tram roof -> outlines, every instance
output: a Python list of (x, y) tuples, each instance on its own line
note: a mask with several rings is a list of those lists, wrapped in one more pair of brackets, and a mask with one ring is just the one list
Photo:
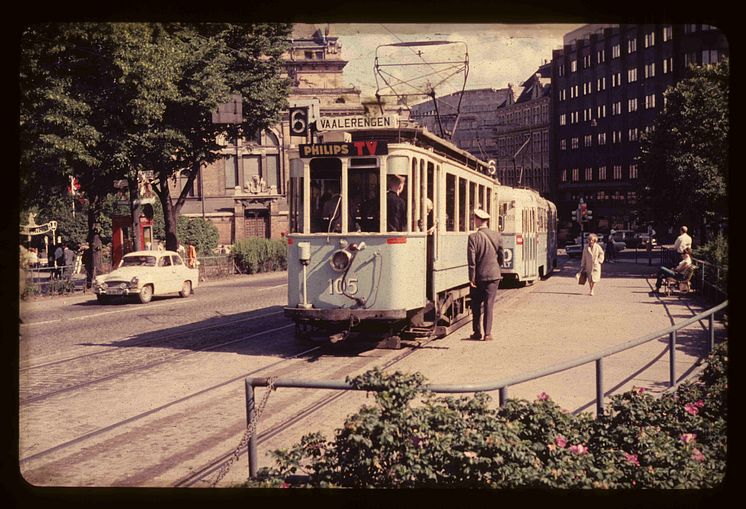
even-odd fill
[(435, 152), (459, 162), (472, 169), (489, 176), (489, 164), (457, 146), (449, 141), (438, 136), (421, 126), (403, 126), (398, 128), (383, 129), (379, 128), (373, 129), (365, 129), (350, 131), (353, 140), (375, 139), (392, 143), (399, 143), (406, 142), (418, 146), (432, 148)]

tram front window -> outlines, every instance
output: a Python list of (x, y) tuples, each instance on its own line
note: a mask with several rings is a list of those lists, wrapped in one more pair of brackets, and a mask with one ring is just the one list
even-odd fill
[(342, 165), (340, 159), (320, 158), (310, 161), (310, 199), (311, 233), (341, 232), (342, 197), (340, 193), (341, 187), (341, 175)]
[(365, 232), (380, 232), (380, 226), (379, 171), (377, 167), (372, 168), (368, 167), (364, 168), (355, 167), (353, 158), (348, 175), (348, 183), (349, 209), (351, 218), (348, 227), (350, 231)]

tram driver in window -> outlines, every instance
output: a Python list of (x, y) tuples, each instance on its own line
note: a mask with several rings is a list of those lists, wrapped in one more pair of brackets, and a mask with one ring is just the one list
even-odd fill
[(406, 225), (406, 202), (402, 199), (400, 195), (405, 185), (405, 181), (403, 177), (396, 175), (389, 175), (387, 181), (388, 190), (387, 193), (387, 231), (405, 231)]
[(341, 198), (339, 183), (332, 181), (327, 184), (327, 189), (330, 196), (326, 200), (323, 205), (322, 216), (323, 222), (327, 227), (327, 231), (339, 233), (341, 231), (342, 221)]

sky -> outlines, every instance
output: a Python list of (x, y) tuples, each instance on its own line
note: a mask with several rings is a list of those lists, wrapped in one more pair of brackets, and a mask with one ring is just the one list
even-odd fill
[[(463, 59), (464, 51), (468, 52), (468, 72), (466, 88), (506, 88), (510, 82), (517, 93), (521, 83), (529, 77), (546, 61), (551, 61), (552, 50), (562, 48), (562, 36), (582, 25), (575, 24), (388, 24), (330, 24), (330, 35), (336, 35), (341, 45), (342, 58), (349, 61), (344, 70), (344, 81), (361, 89), (363, 99), (374, 96), (377, 87), (374, 66), (376, 50), (379, 45), (403, 42), (444, 40), (464, 42), (466, 46), (459, 44), (411, 48), (379, 48), (379, 64), (417, 60), (418, 56), (415, 51), (423, 51), (422, 61), (435, 61), (452, 62)], [(388, 76), (389, 83), (395, 83), (397, 77), (408, 84), (397, 83), (397, 88), (413, 91), (421, 83), (410, 80), (426, 70), (420, 66), (413, 65), (396, 68), (381, 68), (386, 71), (405, 73), (394, 78)], [(429, 77), (438, 97), (462, 89), (464, 73), (454, 74), (450, 79), (443, 81), (437, 78), (447, 76), (450, 71)], [(379, 75), (379, 83), (382, 88), (386, 84)]]

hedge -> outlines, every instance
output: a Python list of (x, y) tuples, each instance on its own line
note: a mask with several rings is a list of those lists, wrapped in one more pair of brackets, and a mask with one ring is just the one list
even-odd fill
[(287, 270), (287, 242), (284, 238), (280, 240), (252, 237), (238, 240), (232, 247), (232, 252), (235, 257), (236, 264), (242, 272), (251, 274), (255, 273)]
[(330, 442), (320, 432), (305, 435), (297, 445), (271, 452), (276, 465), (260, 469), (258, 478), (243, 485), (254, 487), (297, 487), (407, 488), (426, 487), (525, 488), (699, 488), (719, 486), (724, 480), (726, 463), (727, 390), (727, 350), (723, 342), (708, 357), (702, 374), (697, 380), (683, 383), (674, 391), (655, 397), (641, 387), (613, 396), (598, 419), (586, 412), (574, 415), (559, 407), (547, 394), (541, 392), (533, 402), (511, 398), (498, 410), (489, 405), (490, 397), (483, 392), (470, 397), (437, 397), (424, 389), (425, 379), (420, 373), (383, 375), (377, 368), (349, 380), (355, 387), (384, 389), (375, 393), (376, 405), (366, 406), (347, 418)]

